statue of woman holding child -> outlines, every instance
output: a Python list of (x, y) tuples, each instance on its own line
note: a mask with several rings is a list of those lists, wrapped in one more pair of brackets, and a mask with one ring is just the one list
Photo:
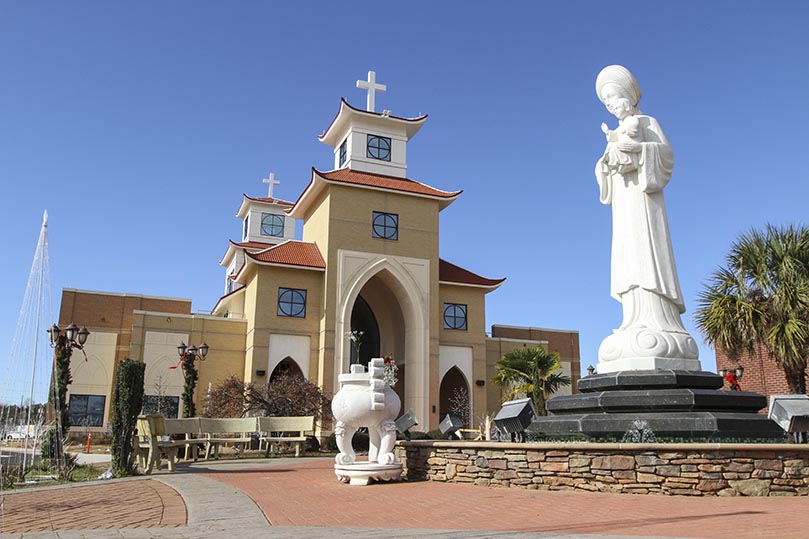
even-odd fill
[(610, 130), (603, 122), (601, 127), (607, 139), (606, 149), (596, 165), (595, 173), (600, 190), (600, 202), (612, 206), (613, 227), (611, 273), (611, 295), (623, 305), (622, 325), (603, 341), (599, 350), (599, 373), (627, 370), (659, 369), (701, 370), (696, 343), (683, 326), (680, 317), (685, 307), (677, 275), (668, 226), (663, 190), (671, 178), (674, 165), (672, 148), (656, 119), (641, 112), (638, 108), (641, 92), (635, 77), (623, 66), (613, 65), (603, 69), (596, 79), (596, 90), (599, 98), (619, 122), (616, 130)]

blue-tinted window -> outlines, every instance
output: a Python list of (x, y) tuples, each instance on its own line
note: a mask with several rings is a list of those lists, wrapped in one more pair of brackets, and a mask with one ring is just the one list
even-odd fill
[(391, 161), (391, 139), (387, 137), (382, 137), (368, 134), (367, 139), (367, 157), (385, 161)]
[(304, 318), (306, 314), (306, 299), (307, 291), (299, 289), (279, 288), (278, 303), (278, 316), (299, 317)]
[(243, 222), (243, 241), (247, 241), (249, 236), (249, 216), (250, 215), (246, 216)]
[(345, 164), (347, 157), (347, 140), (341, 144), (341, 145), (339, 149), (339, 165), (337, 166), (341, 167)]
[(373, 213), (372, 232), (372, 237), (393, 240), (398, 240), (398, 215), (389, 213), (378, 212), (374, 211)]
[(99, 427), (103, 426), (104, 420), (105, 396), (97, 395), (84, 395), (74, 394), (70, 396), (68, 412), (69, 416), (69, 421), (72, 426)]
[(175, 396), (157, 395), (144, 395), (143, 400), (142, 413), (146, 415), (153, 414), (160, 414), (167, 418), (179, 418), (179, 397)]
[(444, 329), (467, 330), (467, 305), (462, 304), (444, 303)]
[(264, 236), (270, 236), (279, 237), (284, 235), (284, 215), (279, 215), (266, 213), (262, 213), (260, 234)]

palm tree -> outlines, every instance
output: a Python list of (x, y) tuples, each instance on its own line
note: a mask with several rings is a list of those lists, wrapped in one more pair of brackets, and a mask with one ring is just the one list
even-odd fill
[(699, 307), (695, 314), (696, 324), (708, 344), (725, 351), (732, 357), (744, 352), (753, 353), (761, 346), (784, 371), (790, 392), (800, 394), (806, 394), (806, 371), (809, 354), (809, 229), (805, 227), (776, 227), (768, 224), (764, 231), (753, 230), (741, 236), (732, 246), (726, 258), (726, 267), (720, 267), (714, 272), (698, 298)]
[(522, 393), (530, 396), (538, 414), (543, 415), (548, 414), (545, 404), (550, 395), (560, 388), (571, 384), (571, 378), (559, 372), (561, 365), (558, 353), (549, 353), (541, 347), (531, 348), (517, 348), (506, 354), (495, 364), (496, 375), (493, 380), (497, 384), (502, 386), (506, 389), (505, 398), (509, 400)]

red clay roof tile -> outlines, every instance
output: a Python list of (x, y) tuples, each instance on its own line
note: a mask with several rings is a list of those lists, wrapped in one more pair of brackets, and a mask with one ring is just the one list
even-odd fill
[(447, 192), (410, 179), (369, 173), (356, 171), (349, 169), (340, 169), (328, 172), (314, 171), (319, 175), (327, 180), (352, 184), (379, 188), (443, 198), (455, 198), (463, 192), (461, 191)]
[(497, 286), (506, 280), (505, 278), (497, 279), (489, 279), (481, 276), (439, 258), (439, 281), (487, 287), (493, 287)]
[(325, 268), (326, 264), (316, 244), (297, 241), (288, 241), (255, 254), (247, 253), (247, 257), (259, 262), (299, 266), (317, 268)]
[(252, 197), (247, 195), (243, 195), (250, 200), (261, 202), (292, 206), (295, 203), (285, 200), (276, 198), (262, 197)]

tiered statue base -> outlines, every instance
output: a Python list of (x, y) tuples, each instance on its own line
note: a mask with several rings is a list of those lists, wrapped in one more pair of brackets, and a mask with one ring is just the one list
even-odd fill
[(766, 396), (753, 392), (720, 390), (724, 383), (723, 378), (711, 372), (656, 369), (613, 372), (585, 377), (578, 381), (579, 394), (558, 396), (548, 400), (547, 407), (552, 415), (536, 419), (528, 429), (529, 438), (551, 435), (583, 435), (596, 440), (623, 440), (628, 432), (627, 441), (647, 441), (632, 438), (638, 429), (637, 419), (645, 421), (656, 439), (681, 441), (784, 440), (785, 434), (777, 424), (758, 412), (767, 406)]
[(356, 462), (353, 464), (343, 465), (335, 464), (335, 473), (340, 481), (352, 485), (358, 485), (362, 486), (367, 485), (372, 481), (397, 481), (401, 480), (403, 465), (399, 462), (387, 465), (368, 462)]

